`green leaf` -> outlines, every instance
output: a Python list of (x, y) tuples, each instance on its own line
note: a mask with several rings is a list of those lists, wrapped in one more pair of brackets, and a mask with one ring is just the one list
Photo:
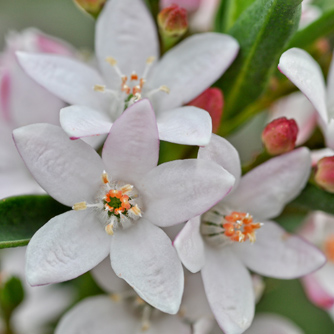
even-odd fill
[(20, 279), (14, 276), (7, 280), (1, 288), (0, 293), (0, 301), (1, 307), (7, 318), (9, 318), (14, 309), (23, 301), (24, 297), (24, 290)]
[(222, 0), (219, 5), (215, 19), (214, 26), (214, 30), (218, 32), (224, 33), (228, 31), (233, 25), (243, 11), (252, 4), (256, 0)]
[(303, 29), (298, 31), (291, 39), (289, 43), (287, 48), (297, 47), (301, 48), (306, 49), (310, 48), (311, 44), (317, 40), (318, 38), (325, 37), (331, 34), (334, 34), (334, 8), (330, 9), (332, 10), (327, 11), (319, 18)]
[(309, 211), (320, 210), (326, 212), (330, 214), (334, 214), (334, 194), (329, 193), (323, 190), (312, 184), (308, 184), (297, 198), (288, 205), (288, 208), (294, 208), (303, 211)]
[(9, 197), (0, 201), (0, 248), (6, 248), (26, 245), (35, 232), (49, 220), (53, 217), (69, 210), (69, 207), (62, 205), (49, 196), (47, 195), (24, 195), (26, 196)]
[(250, 6), (242, 14), (228, 33), (237, 39), (240, 45), (240, 51), (237, 58), (229, 69), (217, 83), (224, 92), (225, 100), (224, 114), (226, 118), (230, 118), (241, 111), (248, 105), (256, 100), (263, 92), (268, 84), (269, 78), (273, 70), (278, 65), (278, 59), (291, 36), (297, 29), (301, 11), (301, 0), (257, 0)]

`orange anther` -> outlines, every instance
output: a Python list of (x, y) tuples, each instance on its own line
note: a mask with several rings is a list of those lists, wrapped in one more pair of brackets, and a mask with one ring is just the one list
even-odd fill
[(325, 241), (324, 248), (324, 252), (327, 257), (328, 260), (332, 262), (334, 262), (334, 235), (330, 235), (328, 239)]
[(133, 95), (136, 95), (137, 93), (141, 93), (141, 87), (139, 85), (135, 85), (137, 86), (134, 86), (132, 91)]
[(132, 73), (130, 79), (131, 80), (133, 81), (138, 80), (138, 75), (136, 73)]

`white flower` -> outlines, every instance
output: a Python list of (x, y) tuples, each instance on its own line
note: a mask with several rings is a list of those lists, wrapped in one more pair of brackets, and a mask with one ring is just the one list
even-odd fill
[(97, 21), (95, 42), (97, 59), (102, 76), (97, 70), (70, 59), (56, 56), (18, 54), (19, 60), (25, 71), (39, 83), (69, 103), (73, 105), (61, 111), (60, 120), (62, 126), (72, 139), (99, 134), (108, 133), (112, 124), (125, 108), (144, 96), (150, 99), (156, 113), (160, 139), (183, 144), (204, 145), (209, 142), (211, 134), (211, 119), (208, 113), (195, 107), (190, 106), (179, 108), (201, 93), (218, 79), (233, 61), (238, 51), (238, 44), (231, 36), (213, 33), (200, 34), (188, 38), (168, 52), (155, 64), (153, 60), (159, 57), (159, 44), (154, 22), (142, 0), (113, 0), (107, 2)]
[[(11, 33), (7, 36), (5, 49), (0, 55), (0, 185), (0, 198), (21, 194), (36, 193), (44, 192), (36, 183), (26, 169), (18, 154), (12, 139), (12, 130), (17, 127), (37, 122), (46, 122), (54, 124), (59, 124), (59, 109), (65, 106), (65, 103), (42, 87), (29, 77), (21, 68), (17, 61), (15, 51), (23, 51), (33, 53), (39, 52), (50, 53), (55, 53), (63, 55), (73, 55), (73, 50), (64, 42), (42, 33), (34, 29), (27, 29), (19, 33)], [(47, 111), (44, 105), (48, 106)]]
[(311, 272), (323, 265), (325, 261), (324, 255), (314, 247), (298, 237), (290, 235), (275, 223), (267, 220), (278, 215), (287, 203), (295, 197), (303, 188), (308, 178), (310, 171), (310, 154), (306, 148), (301, 148), (272, 159), (254, 169), (240, 179), (240, 165), (237, 153), (233, 147), (222, 138), (213, 135), (211, 142), (206, 148), (200, 148), (199, 159), (214, 160), (236, 177), (236, 183), (230, 194), (202, 217), (195, 217), (189, 221), (174, 242), (181, 260), (188, 270), (194, 272), (201, 271), (206, 293), (209, 303), (219, 325), (226, 334), (233, 334), (242, 333), (250, 326), (254, 313), (254, 296), (251, 278), (247, 268), (261, 275), (279, 278), (294, 278)]
[(44, 124), (39, 124), (21, 128), (14, 131), (14, 139), (21, 155), (34, 177), (49, 194), (64, 205), (73, 206), (74, 210), (67, 212), (52, 219), (37, 232), (30, 241), (27, 251), (27, 280), (32, 285), (40, 285), (72, 279), (93, 268), (110, 253), (111, 265), (118, 276), (126, 280), (142, 298), (157, 308), (168, 313), (174, 313), (178, 311), (183, 289), (183, 271), (175, 250), (166, 234), (155, 225), (164, 227), (181, 223), (207, 210), (223, 197), (231, 189), (235, 178), (218, 165), (210, 161), (192, 159), (174, 161), (157, 166), (159, 147), (158, 131), (153, 110), (148, 100), (144, 99), (136, 103), (125, 111), (112, 128), (103, 148), (102, 158), (89, 146), (80, 140), (72, 142), (60, 128)]

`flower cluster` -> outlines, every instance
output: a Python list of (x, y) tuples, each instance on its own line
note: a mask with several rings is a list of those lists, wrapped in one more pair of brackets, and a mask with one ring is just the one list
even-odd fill
[[(0, 56), (0, 121), (2, 144), (0, 170), (2, 203), (14, 203), (4, 215), (4, 227), (10, 221), (14, 227), (8, 235), (0, 236), (0, 247), (28, 244), (26, 251), (25, 274), (27, 283), (34, 287), (75, 280), (90, 271), (93, 278), (104, 294), (81, 300), (61, 318), (55, 328), (55, 334), (158, 333), (204, 334), (303, 333), (298, 327), (283, 317), (270, 314), (255, 315), (255, 307), (265, 290), (266, 282), (261, 276), (277, 279), (301, 279), (310, 300), (333, 315), (334, 295), (332, 287), (334, 254), (333, 218), (315, 209), (331, 212), (334, 168), (334, 115), (333, 111), (334, 65), (329, 68), (327, 92), (319, 65), (304, 49), (292, 48), (281, 54), (278, 68), (287, 78), (276, 72), (267, 91), (252, 93), (259, 87), (249, 79), (255, 72), (257, 46), (249, 46), (252, 36), (244, 38), (244, 30), (260, 2), (256, 0), (235, 12), (224, 22), (222, 12), (231, 10), (227, 4), (220, 5), (216, 22), (219, 32), (188, 33), (187, 10), (192, 23), (203, 8), (217, 7), (216, 1), (205, 7), (205, 1), (179, 1), (178, 5), (162, 0), (156, 23), (153, 18), (154, 6), (148, 7), (143, 0), (74, 1), (95, 18), (95, 54), (88, 62), (73, 46), (35, 30), (10, 35), (5, 52)], [(28, 217), (37, 209), (28, 201), (39, 196), (9, 196), (45, 192), (51, 207), (40, 206), (36, 216), (44, 217), (61, 203), (63, 210), (37, 228)], [(12, 312), (20, 303), (13, 305), (4, 297), (10, 288), (0, 274), (0, 305), (3, 309), (5, 334), (12, 333)], [(290, 81), (297, 86), (312, 104), (307, 113), (300, 113), (306, 100), (299, 94), (275, 101), (292, 90)], [(309, 212), (304, 227), (294, 228), (299, 235), (292, 234), (293, 227), (283, 223), (296, 213), (301, 222)], [(247, 108), (235, 111), (238, 98), (247, 101), (257, 95)], [(255, 76), (264, 80), (258, 86), (265, 86), (272, 69), (264, 76), (262, 68)], [(313, 133), (317, 122), (325, 140)], [(253, 116), (268, 107), (265, 119)], [(255, 43), (270, 43), (259, 33)], [(315, 195), (324, 199), (322, 207), (315, 204)], [(298, 15), (282, 0), (291, 12), (291, 20), (296, 20)], [(322, 147), (325, 142), (326, 151), (314, 152), (310, 149)], [(276, 15), (276, 4), (271, 4), (270, 15)], [(14, 145), (25, 165), (18, 163)], [(67, 307), (72, 291), (60, 307)], [(252, 116), (251, 124), (241, 127)], [(308, 23), (305, 17), (299, 29)], [(297, 21), (289, 28), (297, 30)]]

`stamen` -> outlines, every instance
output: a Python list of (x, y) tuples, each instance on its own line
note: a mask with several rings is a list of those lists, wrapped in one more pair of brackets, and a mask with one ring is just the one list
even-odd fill
[(164, 86), (160, 86), (159, 88), (154, 89), (149, 92), (148, 93), (147, 95), (149, 98), (155, 94), (159, 92), (163, 92), (168, 94), (170, 93), (170, 89), (167, 86), (163, 85)]
[(334, 262), (334, 233), (332, 236), (331, 234), (325, 242), (324, 247), (324, 252), (328, 260), (329, 261)]
[(117, 62), (115, 58), (111, 57), (107, 57), (106, 60), (115, 70), (118, 75), (122, 78), (124, 76), (117, 65)]
[(105, 226), (105, 230), (108, 235), (112, 235), (114, 234), (114, 230), (113, 229), (114, 225), (111, 223)]
[(151, 307), (148, 305), (147, 304), (144, 308), (143, 312), (142, 321), (142, 328), (141, 326), (142, 331), (146, 331), (150, 328), (150, 324), (149, 320), (151, 313)]
[(132, 207), (129, 211), (129, 213), (130, 213), (136, 216), (142, 217), (141, 211), (137, 204), (136, 205)]
[(95, 85), (94, 87), (94, 91), (101, 92), (105, 92), (106, 88), (106, 86), (104, 85)]
[(133, 81), (137, 81), (138, 80), (138, 76), (134, 71), (131, 75), (130, 80)]
[(87, 209), (87, 203), (85, 202), (78, 202), (80, 203), (75, 203), (72, 207), (72, 209), (76, 211), (83, 210)]
[(155, 59), (155, 57), (153, 56), (151, 56), (147, 58), (146, 63), (142, 77), (143, 79), (147, 79), (146, 78), (153, 63)]
[(107, 175), (106, 171), (103, 171), (102, 175), (102, 179), (103, 183), (107, 184), (107, 183), (111, 182), (109, 180), (108, 173)]

